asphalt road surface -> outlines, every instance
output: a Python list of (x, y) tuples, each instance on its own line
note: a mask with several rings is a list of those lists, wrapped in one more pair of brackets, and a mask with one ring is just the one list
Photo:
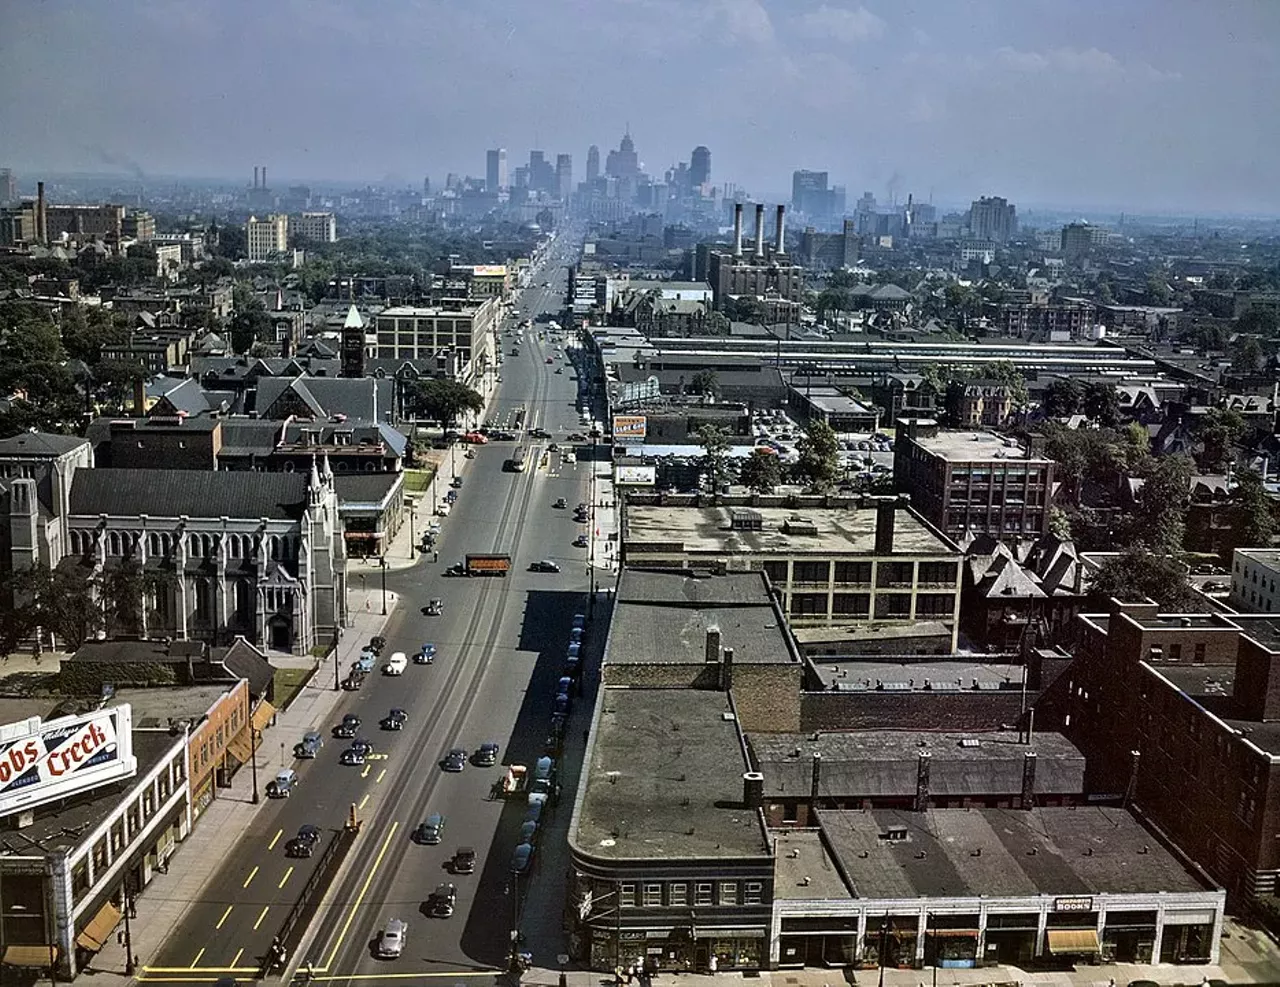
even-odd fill
[[(540, 342), (536, 323), (513, 358), (505, 335), (502, 380), (491, 418), (509, 423), (524, 408), (524, 426), (551, 430), (554, 440), (522, 441), (536, 453), (524, 473), (503, 472), (513, 442), (477, 446), (452, 513), (441, 522), (438, 564), (426, 559), (387, 578), (402, 600), (387, 629), (387, 651), (413, 653), (429, 640), (439, 648), (432, 666), (410, 664), (401, 678), (372, 673), (358, 692), (345, 693), (330, 722), (312, 725), (326, 736), (316, 760), (294, 761), (291, 738), (274, 738), (258, 753), (262, 785), (282, 766), (296, 768), (301, 780), (291, 797), (268, 802), (141, 980), (211, 982), (224, 973), (242, 977), (261, 964), (276, 933), (319, 859), (287, 859), (284, 846), (304, 823), (323, 829), (322, 844), (336, 835), (354, 805), (363, 825), (338, 879), (330, 888), (291, 967), (310, 961), (316, 981), (365, 983), (393, 973), (398, 980), (416, 974), (490, 976), (505, 964), (523, 892), (509, 870), (525, 807), (487, 798), (507, 763), (533, 764), (549, 731), (551, 706), (574, 614), (585, 611), (586, 551), (571, 544), (586, 528), (552, 504), (561, 496), (571, 504), (587, 499), (591, 463), (565, 464), (545, 447), (578, 427), (573, 373), (554, 374), (565, 362), (552, 338)], [(516, 307), (512, 322), (561, 308), (568, 246), (558, 246)], [(514, 565), (508, 578), (445, 578), (444, 569), (470, 552), (510, 552)], [(338, 764), (349, 742), (332, 737), (332, 728), (347, 711), (362, 717), (361, 735), (374, 744), (374, 755), (363, 767)], [(500, 744), (499, 766), (445, 774), (438, 763), (453, 746), (473, 752), (487, 740)], [(377, 960), (371, 947), (391, 917), (409, 923), (404, 954), (395, 961)], [(448, 881), (458, 886), (457, 911), (448, 919), (431, 918), (426, 903), (437, 884)], [(410, 840), (415, 827), (433, 811), (446, 817), (442, 844), (422, 847)], [(459, 845), (477, 851), (476, 873), (454, 876), (446, 867)], [(403, 707), (410, 717), (402, 732), (383, 732), (377, 723), (393, 707)], [(528, 564), (546, 558), (560, 563), (561, 573), (529, 573)], [(432, 597), (444, 600), (444, 615), (429, 618), (421, 610)], [(551, 813), (569, 813), (568, 796)]]

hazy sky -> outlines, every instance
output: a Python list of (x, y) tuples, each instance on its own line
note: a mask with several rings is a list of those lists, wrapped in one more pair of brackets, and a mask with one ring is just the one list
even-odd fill
[(20, 170), (121, 170), (132, 161), (149, 173), (251, 177), (253, 164), (267, 164), (275, 188), (292, 178), (411, 181), (452, 171), (483, 175), (485, 147), (505, 146), (513, 169), (533, 146), (573, 154), (575, 179), (581, 178), (588, 144), (615, 147), (628, 121), (643, 163), (658, 174), (701, 142), (712, 150), (713, 182), (736, 181), (758, 195), (789, 190), (793, 168), (825, 169), (855, 197), (865, 190), (955, 202), (988, 192), (1027, 204), (1280, 214), (1280, 0), (616, 0), (107, 0), (0, 0), (0, 163)]

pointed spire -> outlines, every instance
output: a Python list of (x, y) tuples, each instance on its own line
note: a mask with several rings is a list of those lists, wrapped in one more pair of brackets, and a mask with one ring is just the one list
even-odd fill
[(332, 485), (334, 477), (331, 467), (328, 451), (326, 450), (323, 454), (321, 472), (321, 476), (326, 485)]
[(311, 459), (311, 465), (308, 490), (313, 500), (316, 499), (321, 486), (317, 458), (313, 452)]

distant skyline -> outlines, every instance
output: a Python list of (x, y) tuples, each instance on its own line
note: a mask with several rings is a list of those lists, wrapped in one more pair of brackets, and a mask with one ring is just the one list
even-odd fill
[(987, 0), (848, 3), (837, 0), (572, 0), (452, 2), (301, 0), (84, 4), (49, 0), (0, 9), (1, 162), (27, 179), (42, 171), (213, 176), (250, 183), (254, 164), (267, 164), (274, 184), (302, 176), (363, 184), (393, 177), (411, 186), (453, 172), (484, 178), (486, 149), (505, 146), (512, 170), (534, 148), (572, 155), (579, 176), (590, 144), (615, 149), (628, 123), (645, 170), (658, 177), (701, 143), (711, 148), (714, 184), (732, 181), (761, 196), (786, 197), (794, 169), (826, 170), (854, 199), (864, 191), (960, 204), (984, 194), (1002, 195), (1023, 207), (1193, 214), (1280, 215), (1280, 185), (1272, 178), (1280, 140), (1280, 3), (1273, 0)]

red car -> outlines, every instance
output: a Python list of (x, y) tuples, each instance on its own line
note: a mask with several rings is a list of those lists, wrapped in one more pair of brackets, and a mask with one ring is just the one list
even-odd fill
[(549, 365), (553, 363), (553, 358), (549, 357), (547, 357), (545, 361), (545, 363)]
[(463, 441), (470, 444), (487, 444), (489, 440), (487, 436), (478, 432), (468, 432), (463, 437)]

